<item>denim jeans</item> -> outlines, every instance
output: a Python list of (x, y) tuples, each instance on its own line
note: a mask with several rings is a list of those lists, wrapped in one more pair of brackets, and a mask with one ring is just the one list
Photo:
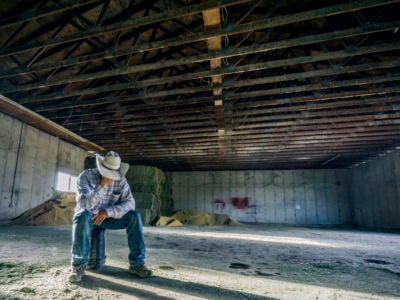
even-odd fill
[(140, 265), (144, 263), (146, 250), (144, 241), (142, 223), (141, 217), (139, 213), (135, 211), (130, 211), (121, 218), (120, 219), (108, 218), (103, 221), (99, 226), (94, 224), (92, 214), (90, 211), (86, 210), (73, 216), (72, 236), (72, 247), (71, 251), (72, 255), (71, 265), (74, 267), (78, 267), (85, 266), (89, 260), (91, 234), (93, 229), (97, 228), (118, 230), (119, 229), (126, 229), (129, 249), (129, 255), (128, 257), (130, 265)]

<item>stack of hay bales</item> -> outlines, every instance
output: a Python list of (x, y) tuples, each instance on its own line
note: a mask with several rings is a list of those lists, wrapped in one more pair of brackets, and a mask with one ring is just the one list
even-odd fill
[(173, 210), (172, 192), (170, 178), (161, 170), (155, 167), (148, 166), (132, 165), (125, 176), (130, 186), (136, 202), (136, 210), (141, 214), (142, 218), (143, 224), (148, 225), (158, 216), (171, 214)]

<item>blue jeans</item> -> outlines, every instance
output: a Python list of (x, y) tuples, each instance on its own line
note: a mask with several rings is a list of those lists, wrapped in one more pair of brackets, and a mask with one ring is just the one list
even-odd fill
[(86, 210), (81, 213), (75, 214), (73, 218), (72, 235), (73, 242), (71, 251), (72, 255), (71, 265), (74, 267), (78, 267), (85, 266), (89, 260), (91, 233), (92, 235), (92, 229), (97, 228), (118, 230), (119, 229), (126, 229), (129, 249), (129, 255), (128, 257), (130, 265), (136, 266), (144, 263), (146, 250), (144, 242), (142, 223), (141, 217), (139, 213), (135, 211), (130, 211), (120, 218), (121, 219), (109, 218), (105, 219), (99, 226), (94, 224), (92, 214), (90, 211)]

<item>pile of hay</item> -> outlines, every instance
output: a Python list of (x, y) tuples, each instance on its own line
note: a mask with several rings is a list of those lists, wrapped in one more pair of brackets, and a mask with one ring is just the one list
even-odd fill
[(33, 208), (28, 210), (21, 215), (17, 217), (12, 220), (12, 224), (21, 225), (68, 225), (72, 224), (72, 218), (76, 202), (75, 199), (75, 193), (57, 193), (54, 197), (39, 205)]
[(230, 216), (225, 214), (216, 214), (203, 212), (195, 210), (179, 210), (170, 217), (165, 217), (163, 216), (156, 219), (153, 223), (153, 225), (158, 226), (182, 226), (183, 224), (194, 225), (239, 225), (240, 223), (236, 220)]

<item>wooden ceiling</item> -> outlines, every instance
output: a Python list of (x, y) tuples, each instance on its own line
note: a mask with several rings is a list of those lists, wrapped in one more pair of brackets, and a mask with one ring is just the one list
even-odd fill
[(138, 164), (154, 165), (166, 171), (204, 170), (331, 168), (351, 167), (399, 146), (400, 139), (400, 38), (400, 1), (333, 1), (290, 0), (286, 1), (246, 0), (199, 1), (193, 0), (60, 0), (40, 1), (2, 0), (0, 6), (0, 94), (102, 147), (118, 151), (124, 160)]

